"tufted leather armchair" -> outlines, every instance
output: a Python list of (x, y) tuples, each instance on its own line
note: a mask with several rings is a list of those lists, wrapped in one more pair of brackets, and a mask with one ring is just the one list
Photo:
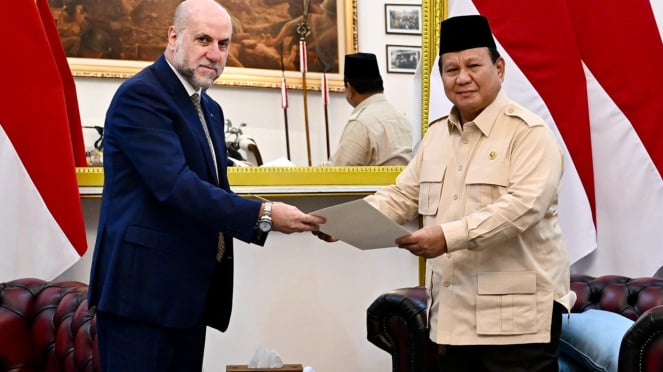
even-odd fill
[(75, 281), (59, 282), (46, 282), (40, 279), (26, 278), (0, 284), (0, 371), (14, 372), (71, 371), (100, 371), (96, 362), (96, 333), (94, 312), (87, 309), (87, 285)]
[[(577, 293), (577, 300), (571, 312), (581, 312), (591, 309), (601, 309), (621, 314), (636, 321), (626, 333), (621, 342), (618, 367), (620, 372), (663, 372), (663, 279), (649, 278), (632, 279), (627, 277), (612, 275), (597, 277), (582, 275), (571, 275), (571, 289)], [(422, 286), (392, 290), (379, 296), (367, 309), (367, 337), (370, 342), (392, 355), (392, 372), (440, 372), (437, 346), (430, 341), (428, 336), (426, 304), (427, 305), (426, 291)]]

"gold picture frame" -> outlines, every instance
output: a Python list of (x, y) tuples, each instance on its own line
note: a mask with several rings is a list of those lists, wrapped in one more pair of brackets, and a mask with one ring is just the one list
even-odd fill
[(438, 53), (439, 45), (440, 24), (448, 15), (448, 11), (447, 0), (438, 1), (432, 0), (422, 0), (422, 20), (423, 24), (422, 29), (422, 50), (421, 54), (422, 88), (422, 124), (422, 137), (427, 132), (429, 120), (430, 79), (431, 72)]
[[(72, 2), (53, 0), (51, 4), (51, 9), (63, 42), (72, 74), (77, 77), (125, 79), (132, 76), (153, 61), (165, 49), (167, 28), (172, 21), (172, 12), (180, 0), (127, 1), (115, 0), (80, 0)], [(261, 0), (220, 0), (233, 16), (236, 43), (233, 47), (244, 50), (255, 50), (253, 56), (260, 56), (240, 67), (233, 66), (230, 60), (223, 74), (217, 81), (216, 85), (268, 88), (279, 88), (281, 84), (281, 59), (286, 60), (283, 72), (289, 89), (303, 89), (302, 73), (287, 62), (293, 60), (295, 51), (292, 45), (299, 40), (293, 35), (288, 35), (288, 40), (276, 45), (267, 45), (267, 41), (276, 42), (278, 28), (285, 29), (287, 24), (296, 25), (302, 16), (291, 19), (281, 19), (277, 22), (269, 23), (277, 15), (289, 11), (289, 7), (302, 8), (302, 0), (265, 1)], [(321, 66), (325, 66), (330, 91), (343, 92), (343, 55), (358, 51), (357, 14), (357, 0), (310, 0), (308, 19), (312, 32), (307, 38), (307, 44), (314, 45), (317, 40), (311, 38), (316, 35), (316, 21), (321, 25), (318, 29), (329, 30), (329, 26), (323, 18), (336, 19), (333, 29), (337, 35), (326, 33), (319, 39), (328, 41), (323, 45), (332, 47), (309, 48), (309, 70), (306, 77), (307, 89), (320, 90), (323, 70)], [(83, 47), (83, 40), (98, 43), (100, 38), (111, 40), (93, 50)], [(323, 55), (327, 53), (334, 60), (328, 63), (320, 56), (321, 62), (315, 65), (319, 53)], [(251, 27), (242, 25), (241, 19), (251, 19)], [(139, 6), (150, 3), (152, 8), (144, 9)], [(240, 58), (232, 60), (242, 65)], [(73, 8), (68, 8), (63, 4), (72, 4)], [(333, 50), (334, 41), (336, 45), (335, 58)], [(126, 4), (136, 4), (128, 9)], [(287, 41), (290, 47), (283, 47)], [(317, 35), (323, 35), (321, 30)]]

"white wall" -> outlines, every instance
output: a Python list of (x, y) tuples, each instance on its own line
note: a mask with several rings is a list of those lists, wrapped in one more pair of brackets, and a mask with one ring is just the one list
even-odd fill
[[(370, 344), (366, 339), (365, 310), (379, 294), (390, 289), (417, 285), (418, 259), (398, 249), (360, 251), (341, 242), (328, 245), (309, 234), (285, 235), (273, 232), (264, 248), (238, 243), (236, 248), (235, 301), (230, 327), (225, 334), (209, 329), (204, 366), (205, 372), (225, 372), (225, 364), (247, 364), (258, 346), (266, 346), (281, 353), (286, 363), (300, 363), (314, 367), (317, 372), (359, 371), (364, 372), (380, 372), (390, 370), (391, 361), (387, 353)], [(247, 123), (245, 133), (256, 140), (264, 160), (269, 161), (286, 156), (285, 139), (279, 89), (267, 89), (215, 86), (209, 92), (222, 106), (226, 115), (234, 124)], [(422, 40), (418, 36), (384, 34), (384, 0), (358, 1), (359, 51), (376, 53), (385, 84), (385, 93), (388, 99), (409, 118), (419, 115), (411, 109), (419, 104), (415, 100), (419, 93), (413, 91), (413, 75), (386, 73), (386, 44), (419, 46)], [(114, 92), (122, 81), (116, 79), (75, 78), (83, 125), (103, 125), (105, 112)], [(89, 248), (83, 259), (57, 279), (87, 282), (96, 233), (100, 203), (99, 199), (82, 200)], [(302, 91), (290, 90), (289, 127), (292, 161), (298, 165), (307, 165)], [(325, 160), (326, 154), (322, 106), (319, 92), (309, 92), (308, 99), (312, 161), (314, 165)], [(352, 109), (341, 93), (331, 93), (329, 112), (331, 150), (335, 149), (346, 119)], [(344, 201), (349, 198), (314, 198), (285, 199), (306, 211)], [(91, 146), (97, 132), (85, 130), (86, 145)], [(398, 3), (420, 4), (420, 1), (402, 0)]]

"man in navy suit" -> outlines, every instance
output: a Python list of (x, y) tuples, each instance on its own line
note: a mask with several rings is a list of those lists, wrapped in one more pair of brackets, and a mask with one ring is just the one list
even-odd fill
[[(222, 108), (205, 93), (222, 72), (227, 58), (232, 32), (231, 20), (227, 11), (213, 0), (186, 0), (177, 7), (172, 25), (168, 31), (168, 44), (165, 52), (156, 62), (122, 84), (111, 102), (105, 122), (104, 171), (105, 178), (99, 226), (89, 285), (89, 305), (97, 309), (97, 332), (101, 367), (104, 372), (129, 371), (201, 371), (202, 365), (206, 326), (226, 331), (231, 313), (233, 282), (233, 238), (262, 245), (270, 229), (286, 233), (318, 230), (324, 218), (303, 213), (296, 207), (282, 203), (261, 202), (242, 198), (230, 191), (226, 171), (227, 161), (223, 129), (224, 118)], [(200, 97), (200, 114), (192, 100), (194, 95)]]

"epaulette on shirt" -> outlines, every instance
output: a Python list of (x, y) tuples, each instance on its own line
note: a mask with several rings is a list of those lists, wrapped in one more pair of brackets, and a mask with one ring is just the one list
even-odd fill
[(505, 107), (504, 111), (505, 115), (512, 117), (517, 117), (521, 119), (524, 123), (531, 127), (537, 126), (544, 125), (544, 122), (542, 118), (536, 114), (514, 103), (511, 103)]
[(449, 115), (445, 115), (443, 116), (438, 118), (431, 122), (430, 121), (429, 127), (439, 122), (446, 121), (444, 120), (448, 119)]

